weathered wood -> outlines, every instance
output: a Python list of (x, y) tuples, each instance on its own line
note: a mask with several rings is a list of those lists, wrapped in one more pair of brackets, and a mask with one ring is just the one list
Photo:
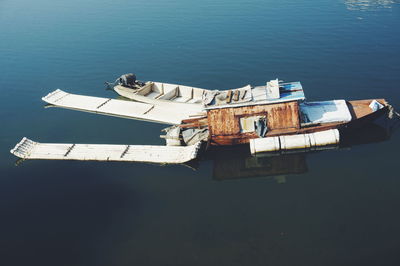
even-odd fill
[(287, 102), (289, 103), (274, 104), (268, 113), (267, 119), (268, 123), (268, 128), (272, 130), (280, 129), (293, 128), (300, 128), (299, 111), (298, 102)]
[(208, 126), (208, 122), (207, 118), (202, 118), (200, 119), (190, 119), (184, 120), (182, 124), (178, 126), (180, 126), (182, 128), (203, 128)]
[(244, 90), (241, 97), (239, 97), (243, 100), (245, 97), (247, 93), (247, 92), (248, 91)]
[(235, 90), (233, 94), (233, 99), (232, 97), (233, 101), (238, 101), (239, 100), (239, 96), (240, 92), (239, 90)]
[(195, 122), (208, 123), (207, 117), (202, 117), (198, 118), (194, 118), (182, 120), (182, 124), (187, 124)]
[[(369, 105), (373, 99), (368, 100), (362, 100), (348, 101), (348, 106), (352, 116), (352, 120), (349, 122), (337, 122), (327, 123), (301, 128), (300, 127), (294, 128), (270, 128), (266, 135), (268, 137), (284, 135), (301, 134), (310, 133), (337, 128), (337, 129), (341, 129), (345, 127), (357, 127), (373, 120), (387, 112), (387, 102), (383, 99), (375, 99), (385, 107), (373, 113)], [(240, 133), (240, 127), (238, 131), (231, 133), (224, 131), (217, 125), (216, 127), (209, 126), (212, 130), (210, 145), (228, 145), (247, 144), (251, 138), (258, 138), (257, 134), (252, 132), (250, 133)], [(213, 119), (221, 119), (223, 118), (220, 113), (214, 115)], [(296, 115), (298, 118), (298, 110)], [(254, 115), (260, 114), (259, 112)], [(229, 114), (227, 111), (225, 114)], [(210, 116), (209, 118), (209, 124), (210, 122)]]
[(251, 133), (247, 133), (228, 135), (211, 135), (210, 138), (210, 144), (213, 145), (223, 146), (228, 145), (237, 145), (249, 143), (249, 140), (258, 137), (256, 133), (252, 132)]
[[(369, 106), (369, 105), (374, 99), (369, 99), (365, 100), (358, 100), (348, 101), (348, 105), (351, 115), (352, 113), (353, 119), (359, 119), (363, 117), (367, 116), (373, 113), (373, 111)], [(377, 101), (383, 105), (383, 106), (387, 106), (388, 104), (385, 99), (375, 99)]]
[(226, 97), (226, 103), (230, 103), (232, 99), (232, 90), (229, 90)]
[(250, 116), (265, 115), (267, 118), (268, 131), (272, 131), (280, 129), (290, 129), (294, 130), (300, 128), (299, 113), (298, 108), (298, 104), (295, 100), (294, 102), (281, 103), (268, 105), (249, 106), (232, 108), (213, 109), (207, 111), (208, 118), (208, 122), (211, 138), (211, 143), (223, 145), (230, 145), (247, 143), (250, 138), (258, 137), (256, 133), (253, 132), (249, 133), (241, 133), (240, 122), (240, 118)]

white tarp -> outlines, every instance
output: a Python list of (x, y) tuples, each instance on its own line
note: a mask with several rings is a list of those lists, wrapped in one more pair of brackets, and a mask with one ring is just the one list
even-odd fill
[(310, 102), (305, 102), (300, 104), (300, 109), (302, 116), (302, 124), (314, 124), (336, 122), (347, 122), (351, 121), (352, 117), (345, 100), (334, 100), (330, 101)]

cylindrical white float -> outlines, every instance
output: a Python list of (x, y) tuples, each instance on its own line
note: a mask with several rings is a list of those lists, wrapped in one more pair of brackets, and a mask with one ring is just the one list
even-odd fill
[(252, 154), (264, 152), (270, 152), (282, 150), (303, 149), (307, 149), (313, 147), (323, 146), (330, 145), (335, 145), (339, 143), (340, 139), (339, 131), (336, 129), (329, 129), (331, 130), (322, 131), (314, 133), (304, 134), (291, 135), (275, 137), (270, 137), (254, 139), (250, 140), (250, 150)]
[(299, 134), (297, 135), (293, 135), (283, 136), (279, 136), (281, 145), (280, 149), (282, 150), (295, 149), (305, 149), (310, 147), (310, 139), (308, 135), (309, 134)]
[(333, 129), (329, 130), (317, 132), (310, 134), (310, 137), (314, 138), (315, 144), (311, 146), (319, 146), (334, 145), (339, 143), (340, 139), (340, 135), (338, 130), (336, 129)]
[(280, 150), (280, 144), (279, 137), (266, 137), (268, 138), (263, 138), (251, 139), (250, 142), (250, 146), (251, 154), (253, 154), (263, 152), (271, 152)]

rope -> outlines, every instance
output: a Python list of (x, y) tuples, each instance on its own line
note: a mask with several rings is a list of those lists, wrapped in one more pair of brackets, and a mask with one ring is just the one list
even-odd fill
[(393, 106), (389, 104), (388, 107), (389, 112), (388, 112), (387, 116), (391, 121), (390, 123), (388, 119), (387, 122), (387, 123), (390, 134), (391, 134), (397, 129), (400, 127), (400, 115), (399, 113), (395, 111)]
[(391, 119), (396, 118), (400, 118), (400, 114), (393, 109), (395, 108), (391, 105), (388, 105), (389, 112), (388, 113), (388, 118)]

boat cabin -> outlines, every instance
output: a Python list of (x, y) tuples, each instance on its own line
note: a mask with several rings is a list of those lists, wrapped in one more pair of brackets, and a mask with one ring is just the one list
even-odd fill
[(259, 86), (252, 89), (252, 96), (250, 101), (238, 101), (246, 91), (242, 88), (235, 90), (226, 92), (225, 98), (225, 102), (215, 100), (206, 106), (209, 132), (212, 144), (221, 145), (231, 145), (248, 143), (250, 139), (267, 136), (274, 132), (289, 131), (295, 131), (300, 128), (301, 124), (299, 112), (299, 102), (305, 99), (304, 93), (300, 82), (284, 83), (279, 83), (278, 80), (272, 80), (265, 86)]

